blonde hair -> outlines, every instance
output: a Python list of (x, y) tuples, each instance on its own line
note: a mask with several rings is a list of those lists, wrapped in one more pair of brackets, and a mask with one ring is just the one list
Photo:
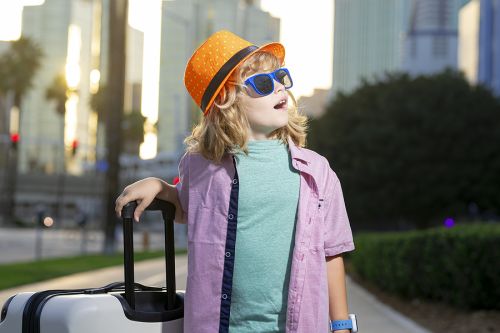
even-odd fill
[[(230, 78), (225, 84), (216, 98), (212, 109), (201, 121), (192, 131), (191, 135), (184, 140), (187, 146), (187, 151), (199, 153), (213, 162), (220, 163), (225, 153), (234, 153), (238, 151), (242, 151), (248, 154), (247, 146), (249, 123), (245, 113), (241, 109), (239, 103), (239, 97), (242, 93), (247, 94), (246, 88), (244, 84), (244, 78), (258, 72), (275, 70), (281, 67), (279, 59), (271, 53), (258, 51), (245, 61), (235, 70)], [(296, 100), (291, 92), (287, 90), (292, 102), (288, 109), (288, 124), (272, 132), (270, 137), (281, 140), (285, 145), (289, 136), (296, 145), (303, 147), (306, 141), (307, 117), (301, 114), (298, 109)]]

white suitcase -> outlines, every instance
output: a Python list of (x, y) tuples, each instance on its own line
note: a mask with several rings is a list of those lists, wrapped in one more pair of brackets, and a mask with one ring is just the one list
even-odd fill
[(52, 290), (33, 293), (22, 293), (12, 296), (3, 306), (0, 318), (0, 333), (119, 333), (160, 333), (183, 333), (183, 292), (176, 292), (175, 285), (175, 261), (173, 235), (173, 219), (175, 215), (175, 207), (171, 204), (164, 201), (156, 200), (148, 207), (148, 210), (161, 210), (165, 224), (165, 254), (167, 273), (167, 288), (146, 287), (134, 282), (133, 241), (132, 237), (133, 215), (136, 203), (130, 203), (124, 207), (122, 214), (124, 234), (124, 259), (125, 283), (114, 283), (100, 288), (71, 290)]

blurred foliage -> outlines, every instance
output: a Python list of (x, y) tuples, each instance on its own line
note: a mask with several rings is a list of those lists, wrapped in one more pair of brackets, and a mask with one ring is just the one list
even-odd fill
[[(124, 116), (122, 126), (125, 144), (124, 147), (127, 153), (138, 153), (139, 144), (144, 140), (144, 123), (146, 119), (137, 109), (124, 113)], [(105, 107), (107, 90), (106, 85), (100, 85), (98, 92), (92, 95), (89, 104), (92, 109), (97, 112), (99, 122), (105, 124), (107, 118), (106, 105)]]
[(124, 114), (124, 117), (122, 123), (123, 139), (124, 143), (123, 150), (126, 153), (135, 155), (139, 155), (139, 148), (144, 139), (144, 123), (146, 118), (138, 111), (132, 111)]
[(139, 110), (135, 110), (125, 114), (123, 122), (122, 127), (124, 131), (125, 140), (127, 140), (136, 143), (141, 143), (144, 138), (144, 123), (146, 119)]
[(406, 74), (387, 74), (385, 78), (369, 82), (365, 80), (357, 90), (350, 94), (339, 93), (337, 97), (329, 106), (324, 116), (310, 123), (309, 143), (312, 149), (327, 157), (342, 182), (347, 207), (354, 227), (360, 229), (380, 229), (417, 227), (424, 228), (440, 222), (447, 216), (464, 216), (471, 205), (482, 211), (489, 211), (493, 216), (500, 212), (500, 155), (497, 150), (500, 139), (500, 102), (486, 87), (470, 85), (462, 74), (449, 70), (438, 74), (412, 78)]
[(98, 91), (94, 94), (92, 94), (89, 102), (90, 108), (96, 112), (98, 116), (98, 120), (101, 124), (106, 122), (106, 93), (107, 89), (105, 85), (101, 84)]
[(11, 42), (10, 47), (0, 55), (0, 95), (8, 91), (13, 91), (15, 95), (15, 105), (19, 107), (22, 97), (33, 85), (33, 79), (41, 64), (41, 60), (43, 56), (43, 51), (37, 44), (30, 39), (22, 36), (19, 40)]
[(500, 224), (478, 224), (458, 225), (450, 229), (436, 228), (421, 231), (382, 233), (365, 233), (355, 236), (356, 251), (348, 255), (351, 267), (357, 275), (382, 289), (410, 299), (418, 298), (444, 302), (459, 307), (469, 309), (493, 309), (500, 310), (500, 286), (499, 282), (500, 270)]
[(65, 105), (67, 98), (67, 91), (68, 89), (65, 77), (63, 74), (58, 74), (53, 80), (51, 85), (46, 89), (45, 95), (45, 99), (54, 101), (56, 104), (56, 110), (58, 114), (64, 117), (65, 113)]

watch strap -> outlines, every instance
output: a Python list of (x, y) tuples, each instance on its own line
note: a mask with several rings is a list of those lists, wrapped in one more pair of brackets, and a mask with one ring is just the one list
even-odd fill
[(347, 329), (351, 330), (353, 327), (353, 325), (351, 319), (346, 319), (348, 320), (338, 320), (330, 321), (330, 330), (333, 332), (337, 330), (342, 330)]

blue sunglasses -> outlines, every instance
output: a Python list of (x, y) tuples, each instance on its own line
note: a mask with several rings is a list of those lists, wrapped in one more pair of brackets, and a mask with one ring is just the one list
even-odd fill
[(271, 94), (274, 90), (274, 82), (275, 80), (283, 85), (287, 89), (292, 88), (293, 84), (288, 68), (280, 68), (270, 73), (262, 73), (256, 74), (248, 78), (244, 83), (251, 86), (258, 95), (265, 96)]

